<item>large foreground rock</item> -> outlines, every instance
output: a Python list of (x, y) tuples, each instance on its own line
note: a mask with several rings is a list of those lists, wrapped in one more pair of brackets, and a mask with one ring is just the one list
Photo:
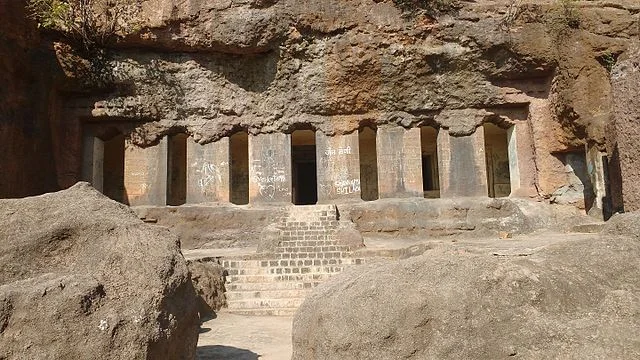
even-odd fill
[(432, 250), (422, 256), (398, 262), (379, 263), (345, 272), (317, 288), (297, 311), (293, 326), (293, 360), (324, 359), (503, 359), (512, 357), (518, 359), (639, 359), (640, 354), (640, 242), (635, 238), (618, 235), (578, 240), (565, 240), (533, 250), (499, 252), (469, 245), (449, 246)]
[(197, 341), (199, 322), (196, 305), (196, 297), (186, 264), (175, 238), (166, 229), (145, 225), (127, 207), (111, 201), (82, 182), (66, 191), (18, 200), (0, 200), (0, 359), (194, 359)]

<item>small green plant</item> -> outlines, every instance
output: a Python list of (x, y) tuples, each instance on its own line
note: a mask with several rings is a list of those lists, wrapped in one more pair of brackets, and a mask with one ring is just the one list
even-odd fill
[(550, 33), (555, 37), (557, 41), (562, 41), (572, 30), (579, 29), (580, 25), (580, 10), (576, 4), (576, 0), (556, 0), (555, 4), (545, 16), (545, 23)]
[(577, 0), (558, 0), (560, 8), (560, 15), (559, 20), (563, 22), (566, 26), (572, 29), (576, 29), (580, 27), (580, 11), (576, 5)]
[(610, 73), (615, 65), (617, 61), (617, 55), (610, 53), (606, 53), (602, 55), (601, 55), (596, 58), (601, 65)]
[(567, 26), (570, 28), (575, 29), (579, 28), (580, 24), (580, 16), (579, 11), (576, 5), (576, 0), (559, 0), (561, 5), (562, 13)]
[(435, 17), (444, 13), (455, 11), (460, 8), (460, 4), (458, 0), (393, 0), (394, 4), (404, 12), (407, 14), (415, 14), (422, 12), (432, 17)]
[(513, 25), (520, 15), (522, 11), (521, 4), (521, 0), (511, 0), (504, 15), (501, 20), (499, 26), (502, 31), (507, 31), (511, 29)]
[(27, 8), (29, 13), (38, 23), (39, 27), (60, 32), (69, 38), (78, 41), (87, 50), (105, 46), (119, 37), (133, 32), (139, 25), (137, 18), (141, 7), (141, 0), (28, 0)]

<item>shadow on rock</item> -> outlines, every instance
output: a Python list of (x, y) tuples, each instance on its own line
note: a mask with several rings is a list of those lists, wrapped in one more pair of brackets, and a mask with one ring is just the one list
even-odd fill
[(214, 345), (212, 346), (201, 346), (197, 348), (197, 360), (258, 360), (261, 356), (249, 350), (237, 348), (229, 346)]

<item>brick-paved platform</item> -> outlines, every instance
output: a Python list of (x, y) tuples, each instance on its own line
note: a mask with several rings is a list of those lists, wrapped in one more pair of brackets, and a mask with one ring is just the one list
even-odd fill
[(289, 213), (278, 220), (276, 226), (279, 232), (280, 242), (273, 253), (262, 255), (260, 259), (244, 259), (222, 258), (221, 261), (228, 274), (226, 281), (228, 310), (232, 313), (258, 315), (292, 315), (312, 289), (323, 281), (340, 272), (347, 266), (363, 263), (365, 259), (353, 259), (350, 247), (337, 244), (335, 236), (338, 225), (337, 208), (333, 205), (316, 205), (291, 207)]
[(335, 205), (292, 206), (286, 215), (278, 219), (276, 224), (279, 234), (279, 243), (273, 252), (260, 254), (250, 251), (244, 254), (234, 253), (209, 258), (213, 261), (218, 261), (226, 271), (226, 294), (229, 312), (250, 315), (292, 315), (310, 291), (315, 287), (332, 276), (343, 271), (346, 267), (365, 263), (368, 258), (355, 256), (353, 251), (348, 246), (337, 244), (336, 233), (338, 226), (338, 213)]

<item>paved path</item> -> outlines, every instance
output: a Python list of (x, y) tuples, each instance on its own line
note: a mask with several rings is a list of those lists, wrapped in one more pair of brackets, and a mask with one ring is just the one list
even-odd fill
[(197, 360), (289, 360), (292, 352), (291, 337), (292, 317), (256, 316), (244, 316), (220, 312), (215, 319), (203, 323), (198, 345)]

